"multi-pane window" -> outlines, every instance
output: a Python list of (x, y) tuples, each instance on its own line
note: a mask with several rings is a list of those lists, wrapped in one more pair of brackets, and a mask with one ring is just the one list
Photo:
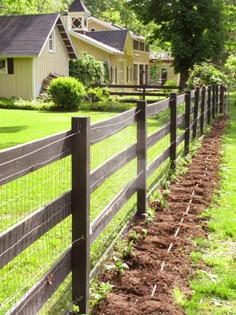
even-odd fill
[(6, 59), (0, 59), (0, 74), (7, 74), (7, 64)]

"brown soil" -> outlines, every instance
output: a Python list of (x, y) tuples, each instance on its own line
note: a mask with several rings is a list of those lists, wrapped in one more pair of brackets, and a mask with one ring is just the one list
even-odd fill
[(142, 221), (137, 222), (133, 229), (140, 232), (143, 228), (148, 229), (148, 233), (146, 237), (135, 241), (134, 256), (126, 261), (130, 269), (119, 275), (115, 272), (108, 274), (101, 275), (101, 280), (108, 281), (114, 286), (112, 292), (109, 293), (108, 298), (104, 300), (93, 309), (92, 314), (116, 315), (153, 314), (184, 314), (184, 310), (175, 304), (173, 298), (173, 287), (180, 287), (187, 295), (191, 294), (187, 280), (192, 275), (194, 270), (188, 258), (189, 253), (195, 249), (191, 240), (196, 237), (207, 237), (207, 222), (197, 216), (204, 211), (210, 203), (212, 194), (218, 183), (218, 174), (220, 157), (221, 139), (226, 121), (226, 117), (221, 117), (215, 123), (210, 133), (203, 140), (202, 146), (193, 158), (188, 172), (184, 175), (178, 177), (175, 182), (170, 187), (171, 192), (168, 198), (168, 209), (162, 209), (158, 207), (158, 202), (152, 202), (156, 209), (156, 215), (153, 223), (149, 225)]

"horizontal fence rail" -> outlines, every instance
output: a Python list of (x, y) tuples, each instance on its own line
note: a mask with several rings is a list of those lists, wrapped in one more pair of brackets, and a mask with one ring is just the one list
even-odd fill
[[(179, 148), (178, 152), (188, 153), (190, 141), (199, 135), (203, 134), (205, 126), (219, 113), (223, 113), (227, 103), (226, 90), (225, 86), (202, 87), (179, 95), (171, 93), (169, 98), (148, 105), (146, 101), (137, 101), (137, 107), (101, 122), (91, 125), (89, 118), (72, 118), (72, 130), (9, 149), (0, 151), (0, 185), (4, 185), (26, 175), (67, 156), (72, 155), (72, 188), (63, 194), (32, 213), (0, 234), (0, 269), (5, 266), (44, 235), (72, 214), (72, 238), (71, 245), (35, 285), (24, 294), (15, 305), (10, 308), (6, 314), (35, 314), (39, 311), (72, 271), (72, 302), (79, 306), (81, 313), (89, 314), (88, 300), (89, 296), (90, 246), (95, 241), (130, 198), (137, 194), (137, 214), (142, 215), (146, 212), (147, 189), (147, 181), (162, 164), (169, 159), (171, 167), (175, 169), (177, 157), (177, 148), (184, 141), (184, 149)], [(90, 202), (91, 194), (116, 172), (136, 158), (136, 175), (104, 208), (94, 221), (90, 224)], [(137, 135), (137, 142), (114, 155), (94, 170), (90, 172), (90, 146), (103, 140), (136, 123)], [(147, 125), (148, 119), (159, 119), (158, 115), (166, 111), (170, 120), (152, 134), (147, 137)], [(169, 145), (147, 165), (147, 153), (150, 148), (169, 135)], [(166, 88), (151, 86), (128, 86), (139, 89)], [(123, 84), (116, 87), (123, 88)]]

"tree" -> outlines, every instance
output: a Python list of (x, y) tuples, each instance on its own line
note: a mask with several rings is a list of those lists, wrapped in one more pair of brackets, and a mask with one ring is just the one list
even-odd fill
[(159, 38), (163, 41), (170, 41), (172, 54), (174, 59), (173, 64), (175, 71), (180, 73), (180, 85), (183, 86), (188, 79), (189, 71), (193, 65), (202, 61), (212, 59), (215, 63), (221, 55), (223, 48), (223, 32), (222, 9), (222, 0), (168, 0), (131, 0), (130, 2), (139, 17), (146, 23), (153, 21), (159, 26), (154, 32), (153, 38)]
[(103, 62), (97, 60), (92, 56), (85, 52), (82, 52), (77, 60), (73, 61), (74, 60), (70, 60), (69, 66), (70, 68), (70, 76), (71, 76), (75, 78), (82, 82), (86, 87), (88, 87), (96, 83), (104, 83), (106, 80), (106, 71)]
[(223, 11), (224, 15), (224, 19), (225, 39), (225, 47), (226, 55), (230, 54), (235, 53), (236, 49), (236, 0), (224, 0), (224, 9)]

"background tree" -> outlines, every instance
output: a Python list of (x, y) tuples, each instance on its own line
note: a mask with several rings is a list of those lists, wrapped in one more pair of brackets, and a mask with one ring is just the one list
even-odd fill
[(171, 42), (171, 50), (174, 60), (173, 64), (175, 71), (180, 73), (180, 85), (184, 85), (188, 78), (189, 72), (193, 65), (202, 61), (210, 59), (216, 62), (221, 58), (223, 47), (223, 31), (222, 4), (221, 0), (168, 0), (131, 0), (130, 2), (137, 15), (147, 24), (152, 20), (159, 26), (154, 31), (153, 38), (159, 38), (163, 41)]
[(224, 0), (224, 11), (223, 9), (224, 16), (224, 20), (225, 38), (225, 47), (226, 57), (230, 54), (236, 54), (236, 0)]

